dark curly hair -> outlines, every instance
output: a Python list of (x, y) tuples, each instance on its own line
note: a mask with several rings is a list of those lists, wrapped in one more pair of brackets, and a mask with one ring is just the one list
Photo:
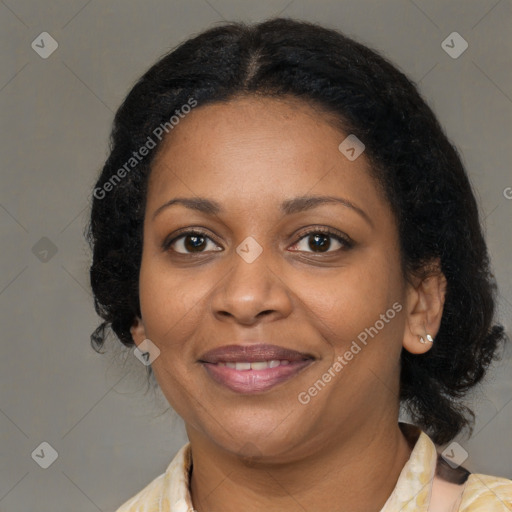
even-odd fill
[(440, 329), (432, 349), (419, 356), (402, 349), (399, 399), (412, 418), (438, 445), (450, 441), (464, 428), (472, 429), (474, 414), (461, 400), (468, 390), (480, 382), (496, 355), (499, 343), (506, 339), (502, 326), (493, 324), (496, 288), (489, 269), (489, 257), (480, 226), (477, 204), (469, 181), (456, 149), (448, 139), (432, 111), (409, 79), (377, 52), (333, 30), (311, 23), (279, 18), (257, 24), (229, 23), (208, 30), (184, 42), (153, 65), (136, 83), (116, 113), (111, 136), (110, 153), (93, 192), (91, 219), (86, 233), (93, 252), (90, 274), (96, 312), (105, 320), (90, 337), (95, 350), (101, 349), (110, 327), (125, 346), (135, 346), (129, 329), (140, 312), (138, 284), (143, 238), (143, 224), (147, 181), (159, 143), (132, 169), (120, 176), (119, 171), (153, 135), (156, 128), (166, 122), (193, 98), (200, 105), (227, 101), (239, 95), (256, 95), (299, 98), (336, 118), (347, 133), (353, 133), (364, 142), (374, 177), (383, 190), (396, 219), (400, 237), (403, 276), (426, 275), (432, 271), (432, 262), (438, 261), (447, 281), (447, 292)]

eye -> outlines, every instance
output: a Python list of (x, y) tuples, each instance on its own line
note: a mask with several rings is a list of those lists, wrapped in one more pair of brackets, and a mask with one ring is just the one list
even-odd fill
[[(352, 239), (340, 232), (325, 228), (319, 228), (317, 227), (302, 234), (299, 240), (290, 249), (296, 251), (319, 253), (337, 252), (335, 250), (349, 250), (353, 245)], [(205, 232), (198, 230), (189, 230), (163, 243), (163, 250), (171, 250), (179, 254), (199, 254), (214, 251), (222, 251), (223, 249), (216, 244)]]
[(182, 254), (201, 253), (207, 252), (212, 250), (215, 251), (222, 250), (207, 234), (201, 231), (187, 231), (169, 241), (164, 243), (164, 249), (171, 249), (175, 252)]
[(292, 246), (292, 250), (317, 253), (335, 252), (337, 250), (349, 249), (353, 246), (353, 242), (346, 236), (339, 232), (324, 228), (315, 228), (308, 231), (301, 237), (299, 241)]

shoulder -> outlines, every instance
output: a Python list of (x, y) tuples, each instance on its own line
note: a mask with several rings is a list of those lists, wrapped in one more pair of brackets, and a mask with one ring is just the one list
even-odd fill
[(161, 499), (163, 488), (163, 484), (165, 473), (162, 473), (147, 485), (140, 491), (117, 509), (116, 512), (157, 512), (160, 510), (159, 505)]
[(139, 492), (123, 504), (116, 512), (166, 512), (171, 510), (179, 512), (188, 510), (188, 505), (190, 501), (188, 490), (188, 485), (189, 471), (191, 467), (191, 451), (190, 444), (186, 443), (176, 454), (164, 473), (158, 476)]
[(499, 477), (481, 474), (470, 474), (467, 480), (458, 512), (512, 512), (512, 480)]

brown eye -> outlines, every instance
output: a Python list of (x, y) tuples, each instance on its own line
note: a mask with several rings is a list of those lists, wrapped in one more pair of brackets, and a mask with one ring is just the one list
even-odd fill
[(349, 239), (344, 237), (340, 234), (328, 230), (324, 231), (317, 228), (304, 234), (296, 244), (292, 248), (292, 250), (316, 253), (322, 253), (335, 252), (336, 250), (347, 249), (351, 248), (353, 244)]
[(213, 251), (221, 250), (205, 233), (197, 232), (186, 232), (171, 241), (168, 245), (169, 248), (178, 253), (182, 254), (186, 254), (207, 252), (206, 248), (210, 247), (210, 250), (215, 250)]

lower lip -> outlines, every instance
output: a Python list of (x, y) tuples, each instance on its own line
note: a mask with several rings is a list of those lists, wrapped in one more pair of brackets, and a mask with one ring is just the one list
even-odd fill
[(287, 365), (259, 370), (238, 370), (224, 366), (220, 366), (210, 363), (202, 363), (208, 374), (213, 380), (238, 393), (248, 394), (264, 392), (283, 382), (287, 381), (296, 375), (304, 368), (310, 365), (314, 360), (308, 359), (309, 360), (294, 361)]

